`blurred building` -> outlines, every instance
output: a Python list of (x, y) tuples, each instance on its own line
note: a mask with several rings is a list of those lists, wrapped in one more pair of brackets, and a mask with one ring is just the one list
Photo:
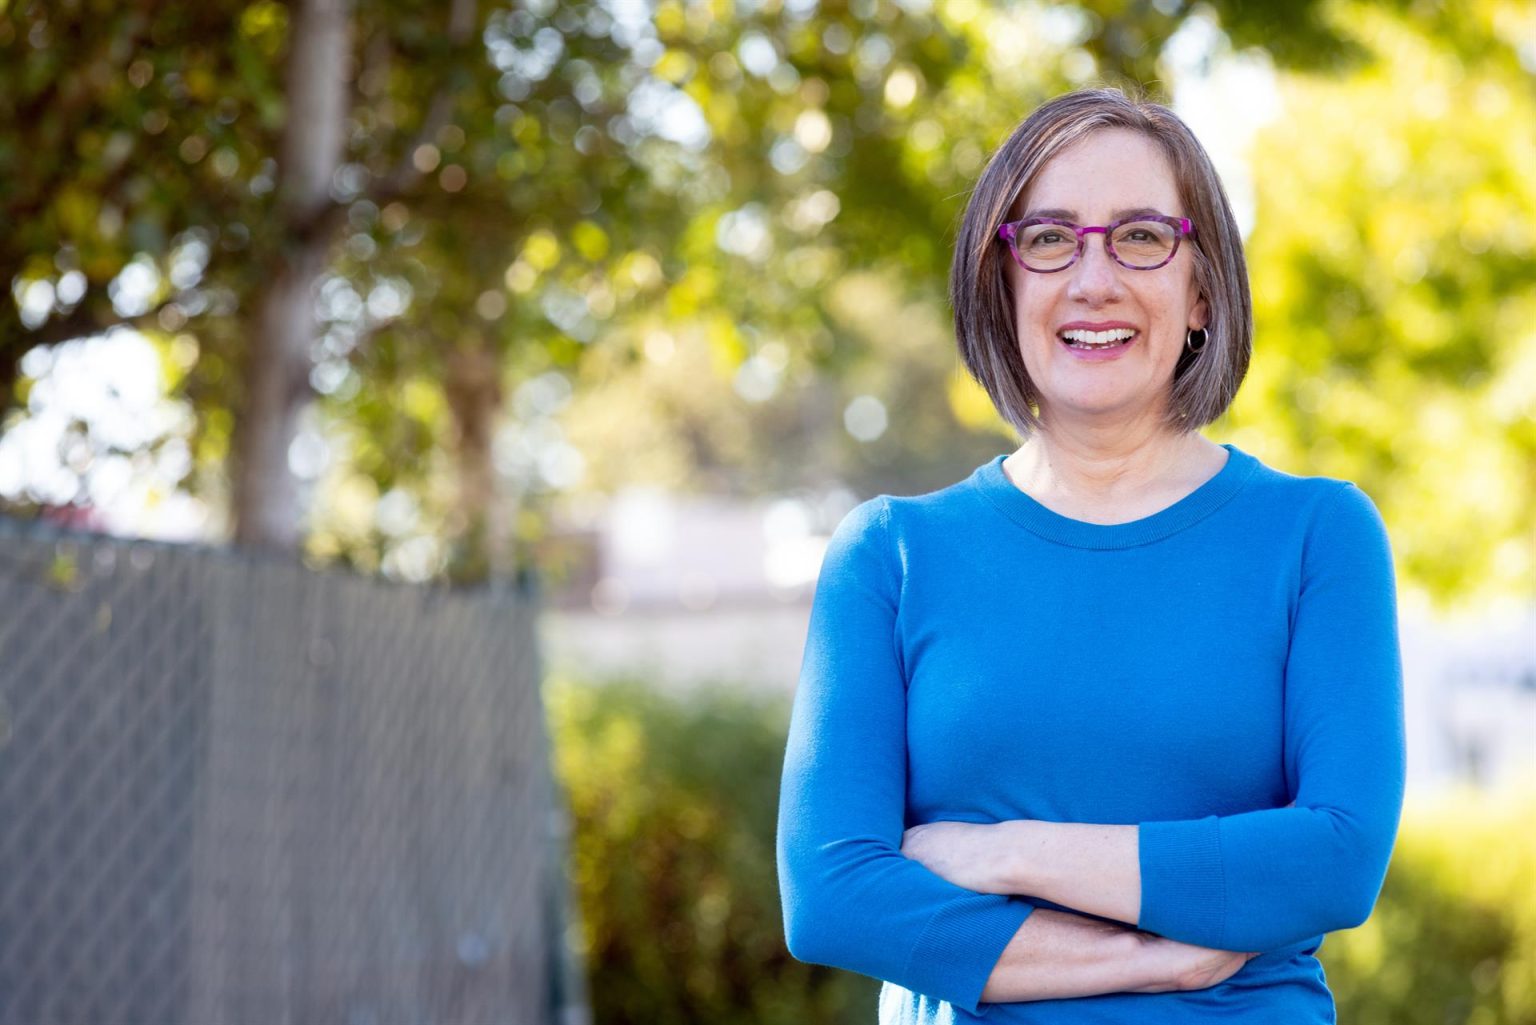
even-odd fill
[(1438, 619), (1418, 610), (1405, 609), (1400, 616), (1405, 678), (1405, 697), (1410, 757), (1410, 784), (1463, 780), (1490, 788), (1516, 784), (1536, 785), (1536, 604), (1495, 619), (1480, 617), (1463, 620)]
[[(560, 528), (554, 542), (570, 551), (571, 574), (549, 587), (542, 636), (550, 670), (585, 676), (631, 676), (673, 689), (714, 682), (792, 691), (797, 681), (815, 581), (829, 533), (858, 499), (842, 491), (764, 501), (672, 495), (658, 490), (625, 491), (608, 505), (589, 508)], [(1453, 621), (1437, 618), (1411, 600), (1400, 602), (1410, 787), (1423, 788), (1460, 780), (1491, 788), (1536, 780), (1536, 604), (1498, 619)]]
[(597, 676), (630, 675), (665, 686), (683, 686), (712, 681), (791, 690), (797, 677), (810, 604), (829, 532), (857, 500), (844, 491), (759, 501), (673, 495), (653, 489), (624, 490), (608, 505), (579, 511), (558, 528), (552, 540), (566, 568), (564, 579), (547, 581), (544, 647), (551, 670)]

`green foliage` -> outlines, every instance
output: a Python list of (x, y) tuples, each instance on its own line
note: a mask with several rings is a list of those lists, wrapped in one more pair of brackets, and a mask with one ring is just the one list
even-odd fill
[[(534, 540), (564, 468), (580, 463), (583, 488), (602, 492), (635, 481), (763, 494), (840, 482), (861, 493), (941, 487), (1012, 435), (956, 366), (944, 295), (956, 221), (987, 154), (1037, 101), (1073, 86), (1125, 80), (1165, 100), (1170, 38), (1225, 32), (1225, 50), (1261, 45), (1280, 67), (1286, 115), (1260, 133), (1251, 156), (1258, 215), (1250, 247), (1259, 346), (1229, 434), (1279, 467), (1357, 479), (1384, 508), (1405, 581), (1449, 601), (1531, 591), (1536, 563), (1536, 333), (1531, 78), (1532, 6), (1522, 0), (1471, 0), (1463, 4), (1218, 0), (1210, 4), (1085, 0), (1072, 4), (846, 2), (621, 5), (634, 16), (622, 24), (597, 0), (479, 5), (476, 30), (451, 41), (446, 6), (379, 0), (355, 8), (356, 75), (314, 373), (320, 427), (335, 443), (308, 539), (310, 555), (373, 569), (408, 547), (441, 548), (463, 507), (457, 472), (467, 421), (446, 382), (451, 355), (471, 351), (500, 363), (497, 460), (522, 541)], [(218, 500), (220, 464), (236, 446), (246, 343), (255, 297), (283, 252), (276, 145), (286, 110), (281, 74), (292, 5), (264, 0), (151, 5), (31, 0), (0, 9), (0, 219), (0, 281), (33, 306), (0, 300), (0, 417), (15, 423), (32, 395), (16, 364), (23, 352), (126, 322), (192, 359), (171, 384), (196, 410), (192, 486)], [(118, 308), (111, 285), (132, 264), (156, 283), (141, 308)], [(857, 436), (844, 423), (854, 401), (881, 422)]]
[(1390, 870), (1375, 912), (1365, 926), (1329, 937), (1320, 953), (1339, 1011), (1339, 1020), (1364, 1025), (1439, 1025), (1448, 1021), (1487, 1025), (1530, 1025), (1536, 1021), (1536, 787), (1500, 796), (1458, 791), (1431, 799), (1408, 802)]
[(1536, 504), (1536, 335), (1528, 329), (1536, 315), (1536, 186), (1528, 170), (1536, 150), (1524, 126), (1536, 122), (1536, 103), (1516, 52), (1523, 29), (1513, 6), (1481, 3), (1411, 22), (1363, 4), (1337, 7), (1339, 30), (1370, 49), (1377, 60), (1343, 78), (1293, 75), (1281, 81), (1287, 115), (1259, 133), (1252, 159), (1259, 208), (1248, 252), (1255, 289), (1256, 355), (1234, 410), (1234, 420), (1276, 464), (1355, 480), (1378, 500), (1391, 527), (1403, 576), (1442, 602), (1501, 593), (1532, 596), (1536, 555), (1531, 512)]
[[(669, 697), (635, 680), (597, 685), (558, 679), (545, 687), (558, 774), (568, 794), (575, 824), (571, 867), (578, 893), (595, 1021), (601, 1025), (693, 1023), (760, 1025), (867, 1022), (873, 1018), (878, 983), (858, 975), (799, 963), (784, 948), (774, 855), (774, 830), (788, 706), (783, 698), (754, 696), (719, 687)], [(1362, 1025), (1440, 1025), (1448, 1021), (1498, 1025), (1536, 1023), (1536, 794), (1535, 787), (1516, 799), (1464, 793), (1408, 802), (1393, 862), (1374, 914), (1363, 927), (1329, 935), (1319, 953), (1342, 1020)]]
[[(229, 310), (223, 296), (249, 287), (260, 272), (252, 253), (261, 248), (268, 193), (250, 183), (271, 176), (262, 162), (272, 146), (269, 111), (280, 104), (280, 86), (270, 52), (283, 31), (283, 9), (272, 3), (249, 5), (227, 0), (191, 5), (127, 5), (95, 0), (67, 0), (56, 4), (24, 3), (0, 12), (0, 89), (9, 101), (0, 107), (0, 212), (9, 228), (0, 238), (0, 281), (10, 290), (33, 282), (68, 283), (49, 320), (24, 324), (12, 302), (0, 303), (0, 412), (7, 403), (19, 356), (31, 345), (70, 339), (122, 323), (173, 333), (204, 311)], [(118, 309), (108, 289), (111, 281), (135, 258), (154, 266), (161, 280), (146, 309)], [(210, 267), (171, 274), (178, 250), (194, 241), (214, 248)], [(174, 298), (185, 304), (157, 317)]]
[(701, 690), (681, 699), (661, 695), (639, 682), (621, 682), (595, 686), (553, 680), (545, 690), (558, 775), (567, 792), (575, 822), (571, 866), (583, 922), (594, 1020), (602, 1025), (794, 1025), (869, 1020), (879, 986), (859, 977), (794, 961), (784, 945), (774, 853), (778, 777), (782, 761), (788, 707), (780, 700), (754, 698), (722, 688)]

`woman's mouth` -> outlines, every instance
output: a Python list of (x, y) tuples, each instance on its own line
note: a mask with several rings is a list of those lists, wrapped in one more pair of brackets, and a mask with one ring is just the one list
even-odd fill
[(1058, 338), (1076, 357), (1086, 360), (1112, 359), (1123, 353), (1139, 336), (1139, 332), (1130, 328), (1113, 328), (1099, 331), (1080, 329), (1070, 329), (1059, 333)]

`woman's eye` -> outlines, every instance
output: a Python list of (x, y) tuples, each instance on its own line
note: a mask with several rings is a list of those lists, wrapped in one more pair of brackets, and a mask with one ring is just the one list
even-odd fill
[(1061, 232), (1055, 231), (1049, 231), (1041, 233), (1035, 237), (1034, 244), (1056, 244), (1064, 240), (1064, 236)]

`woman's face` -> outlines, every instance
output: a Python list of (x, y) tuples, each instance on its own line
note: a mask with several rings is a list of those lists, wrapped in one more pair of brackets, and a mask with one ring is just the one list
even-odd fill
[[(1014, 292), (1016, 328), (1023, 360), (1040, 398), (1042, 420), (1090, 419), (1100, 422), (1159, 418), (1171, 392), (1173, 373), (1190, 328), (1204, 328), (1208, 311), (1196, 288), (1191, 240), (1182, 238), (1172, 262), (1152, 270), (1132, 270), (1117, 263), (1107, 254), (1102, 233), (1089, 233), (1082, 256), (1068, 268), (1052, 273), (1029, 272), (1007, 253), (1006, 266)], [(1156, 143), (1139, 133), (1124, 129), (1100, 129), (1072, 144), (1046, 163), (1012, 218), (1055, 216), (1080, 225), (1107, 225), (1132, 211), (1149, 210), (1172, 217), (1191, 216), (1181, 205), (1170, 165)], [(1063, 331), (1127, 328), (1135, 332), (1129, 344), (1112, 353), (1081, 353), (1067, 347)]]

